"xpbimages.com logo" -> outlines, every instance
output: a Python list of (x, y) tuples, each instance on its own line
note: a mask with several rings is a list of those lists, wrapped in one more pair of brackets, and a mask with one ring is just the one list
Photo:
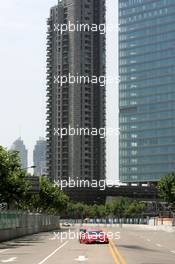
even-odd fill
[(62, 87), (65, 84), (98, 84), (102, 87), (104, 87), (106, 84), (106, 77), (104, 76), (96, 76), (94, 75), (90, 77), (91, 76), (81, 76), (77, 74), (78, 75), (73, 75), (69, 73), (68, 76), (64, 75), (62, 75), (54, 76), (54, 84), (58, 84)]
[(92, 85), (99, 84), (100, 87), (102, 87), (106, 86), (107, 82), (109, 84), (116, 84), (120, 82), (120, 77), (116, 75), (117, 76), (104, 76), (102, 75), (98, 76), (94, 75), (90, 76), (86, 75), (87, 76), (79, 75), (78, 73), (75, 75), (69, 73), (68, 75), (55, 75), (54, 78), (54, 84), (56, 84), (62, 87), (63, 85), (68, 84), (90, 84)]
[[(80, 232), (77, 231), (77, 232), (69, 230), (67, 231), (69, 232), (55, 232), (53, 233), (53, 237), (49, 239), (52, 240), (58, 240), (62, 242), (62, 241), (69, 240), (79, 240), (80, 238)], [(114, 240), (118, 240), (122, 237), (120, 237), (120, 232), (107, 232), (103, 231), (102, 233), (101, 231), (101, 235), (105, 238), (106, 235), (108, 238), (108, 239), (112, 240), (116, 239)], [(97, 236), (95, 232), (95, 229), (94, 232), (92, 230), (93, 236), (93, 237)], [(81, 234), (82, 237), (86, 235), (85, 234)], [(105, 242), (103, 241), (101, 240), (101, 242)]]
[(111, 127), (103, 128), (98, 128), (100, 129), (94, 128), (87, 128), (89, 127), (84, 128), (76, 127), (77, 128), (71, 127), (69, 124), (68, 128), (54, 128), (54, 136), (57, 136), (61, 138), (61, 139), (65, 136), (97, 136), (101, 139), (107, 138), (105, 137), (108, 136), (118, 136), (119, 134), (119, 129), (117, 128), (109, 128)]
[(67, 23), (61, 24), (54, 24), (54, 31), (61, 35), (62, 35), (66, 32), (100, 32), (98, 33), (102, 35), (106, 34), (107, 31), (111, 31), (112, 32), (117, 31), (117, 29), (116, 25), (108, 23), (94, 24), (96, 23), (89, 24), (79, 23), (78, 21), (75, 23), (71, 23), (69, 20)]
[(60, 33), (61, 35), (65, 32), (99, 32), (101, 35), (106, 33), (106, 24), (82, 24), (77, 22), (76, 24), (69, 21), (67, 22), (69, 23), (61, 24), (54, 24), (54, 31)]
[(114, 188), (119, 188), (120, 186), (117, 180), (107, 180), (109, 181), (103, 180), (99, 180), (99, 181), (94, 179), (93, 181), (93, 179), (89, 181), (90, 180), (85, 180), (77, 178), (73, 179), (69, 177), (68, 179), (56, 180), (54, 180), (54, 185), (58, 187), (62, 190), (66, 188), (97, 188), (101, 191), (107, 190), (105, 189), (107, 188), (111, 188), (116, 187)]

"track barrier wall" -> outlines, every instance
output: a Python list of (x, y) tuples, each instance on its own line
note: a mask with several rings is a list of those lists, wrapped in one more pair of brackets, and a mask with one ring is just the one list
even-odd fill
[(27, 235), (30, 235), (41, 232), (45, 232), (59, 229), (60, 227), (60, 217), (58, 216), (48, 215), (38, 214), (23, 212), (3, 211), (4, 212), (0, 212), (0, 242), (6, 241), (12, 239)]

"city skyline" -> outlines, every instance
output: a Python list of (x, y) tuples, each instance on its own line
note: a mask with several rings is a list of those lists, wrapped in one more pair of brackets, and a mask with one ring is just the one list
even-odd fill
[(28, 152), (25, 142), (22, 138), (23, 137), (19, 137), (11, 143), (11, 145), (8, 149), (10, 150), (19, 152), (19, 156), (21, 160), (21, 164), (23, 169), (27, 169), (27, 171), (29, 170), (34, 174), (38, 176), (45, 175), (47, 174), (46, 163), (46, 139), (42, 137), (39, 137), (39, 138), (35, 143), (34, 147), (32, 151), (32, 163), (29, 163)]

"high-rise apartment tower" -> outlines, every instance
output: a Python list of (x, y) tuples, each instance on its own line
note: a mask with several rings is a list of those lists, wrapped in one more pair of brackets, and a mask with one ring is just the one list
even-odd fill
[[(47, 22), (48, 26), (47, 39), (47, 158), (48, 174), (51, 179), (55, 180), (71, 178), (76, 179), (97, 180), (105, 178), (105, 138), (100, 138), (100, 136), (88, 135), (76, 135), (72, 136), (66, 135), (61, 138), (53, 133), (55, 129), (81, 128), (98, 129), (105, 127), (105, 86), (100, 86), (100, 83), (94, 83), (87, 81), (81, 83), (75, 82), (61, 84), (56, 80), (56, 76), (82, 76), (91, 78), (93, 76), (99, 77), (105, 75), (105, 40), (106, 36), (99, 30), (98, 31), (85, 29), (81, 31), (77, 29), (79, 25), (97, 25), (99, 29), (101, 25), (105, 24), (105, 0), (62, 0), (55, 6), (51, 8), (50, 16)], [(71, 29), (63, 32), (59, 31), (62, 25), (71, 25), (75, 25), (76, 30)]]

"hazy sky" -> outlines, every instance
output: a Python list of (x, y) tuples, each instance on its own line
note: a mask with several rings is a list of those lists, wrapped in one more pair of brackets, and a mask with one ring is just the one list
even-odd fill
[[(13, 141), (20, 136), (21, 136), (29, 150), (29, 165), (32, 165), (32, 153), (36, 140), (41, 136), (45, 136), (45, 117), (46, 73), (46, 19), (49, 14), (49, 8), (57, 3), (57, 0), (7, 0), (1, 1), (0, 8), (0, 34), (1, 38), (0, 47), (0, 122), (1, 126), (0, 133), (0, 145), (6, 147), (10, 147)], [(117, 84), (110, 84), (107, 88), (107, 122), (108, 126), (117, 127)], [(117, 33), (112, 32), (108, 34), (107, 45), (107, 70), (110, 75), (117, 75)], [(117, 178), (117, 147), (117, 138), (109, 137), (107, 147), (107, 175), (113, 178)], [(117, 0), (107, 0), (107, 19), (108, 23), (112, 23), (117, 25)]]

